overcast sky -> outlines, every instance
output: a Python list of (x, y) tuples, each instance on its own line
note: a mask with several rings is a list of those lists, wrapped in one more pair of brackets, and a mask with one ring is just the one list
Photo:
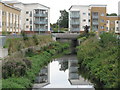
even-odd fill
[[(71, 5), (83, 5), (98, 4), (103, 4), (107, 5), (107, 13), (118, 13), (118, 3), (120, 0), (16, 0), (24, 3), (39, 3), (44, 5), (50, 7), (50, 21), (51, 23), (55, 23), (59, 17), (60, 15), (59, 11), (62, 10), (66, 9), (68, 12), (68, 8), (69, 9)], [(7, 0), (2, 0), (5, 1), (9, 1)], [(10, 1), (12, 0), (8, 0)]]

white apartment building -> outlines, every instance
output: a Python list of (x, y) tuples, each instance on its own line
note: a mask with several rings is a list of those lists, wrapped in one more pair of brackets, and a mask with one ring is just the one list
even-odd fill
[(14, 6), (15, 7), (19, 8), (21, 9), (21, 13), (20, 17), (21, 21), (20, 25), (22, 26), (20, 26), (22, 31), (26, 31), (24, 32), (30, 33), (34, 32), (39, 33), (50, 32), (50, 8), (41, 4), (37, 3), (29, 3), (13, 2), (5, 2), (7, 3)]
[(118, 16), (119, 24), (118, 22), (119, 31), (120, 33), (120, 0), (118, 3), (118, 14), (119, 18)]
[(90, 26), (89, 30), (100, 32), (104, 32), (106, 29), (106, 5), (72, 5), (69, 10), (69, 31), (74, 32), (82, 32), (86, 29), (84, 28), (87, 24), (87, 26)]
[(80, 30), (80, 32), (84, 31), (84, 27), (87, 25), (88, 26), (90, 26), (90, 13), (89, 6), (85, 5), (87, 6), (83, 5), (74, 5), (70, 7), (69, 12), (69, 31), (74, 32), (79, 32)]

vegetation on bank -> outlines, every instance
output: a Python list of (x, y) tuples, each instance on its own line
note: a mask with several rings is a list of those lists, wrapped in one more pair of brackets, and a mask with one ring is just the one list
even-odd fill
[(20, 59), (13, 57), (12, 56), (11, 60), (4, 60), (3, 67), (2, 66), (3, 72), (2, 71), (3, 76), (2, 83), (2, 88), (28, 88), (32, 87), (32, 85), (34, 82), (35, 78), (39, 72), (41, 68), (49, 63), (52, 59), (54, 57), (61, 53), (66, 54), (64, 53), (68, 53), (68, 48), (70, 47), (69, 44), (63, 43), (54, 42), (49, 45), (50, 46), (45, 46), (40, 49), (40, 50), (36, 52), (32, 52), (32, 50), (30, 50), (30, 51), (26, 53), (26, 57), (20, 58)]
[(120, 87), (119, 83), (120, 83), (119, 71), (117, 70), (120, 70), (118, 66), (119, 59), (118, 52), (120, 48), (118, 44), (119, 44), (120, 41), (117, 39), (116, 35), (109, 33), (104, 33), (100, 35), (100, 39), (96, 39), (98, 38), (96, 36), (92, 36), (88, 38), (84, 37), (86, 39), (82, 39), (84, 40), (81, 44), (81, 45), (76, 48), (78, 49), (77, 56), (79, 60), (80, 69), (80, 73), (83, 74), (84, 77), (90, 79), (91, 81), (96, 83), (95, 87), (100, 88), (118, 88)]
[(52, 39), (50, 35), (34, 35), (31, 37), (27, 37), (26, 34), (23, 33), (22, 36), (24, 37), (18, 38), (9, 38), (7, 39), (5, 44), (4, 47), (4, 48), (8, 48), (8, 53), (11, 54), (15, 52), (20, 51), (22, 49), (30, 47), (35, 46), (37, 45), (42, 46), (51, 42), (52, 42)]

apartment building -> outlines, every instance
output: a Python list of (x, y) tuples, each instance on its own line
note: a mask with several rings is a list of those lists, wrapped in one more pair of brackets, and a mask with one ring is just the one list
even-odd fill
[(119, 33), (119, 30), (118, 23), (119, 25), (118, 16), (107, 16), (107, 24), (106, 22), (107, 26), (106, 29), (108, 32), (112, 32)]
[(100, 33), (110, 31), (114, 31), (115, 33), (119, 33), (119, 25), (118, 16), (106, 16), (106, 7), (108, 6), (104, 5), (74, 5), (70, 7), (69, 12), (69, 31), (74, 32), (82, 32), (84, 31), (84, 27), (87, 25), (88, 26), (90, 26), (89, 30), (94, 31)]
[(69, 16), (69, 31), (74, 32), (82, 32), (84, 31), (84, 27), (87, 25), (88, 26), (90, 26), (89, 30), (97, 31), (101, 30), (99, 31), (105, 31), (106, 25), (105, 26), (106, 22), (105, 24), (106, 20), (106, 5), (74, 5), (70, 7), (69, 12), (70, 13)]
[(15, 2), (11, 2), (7, 1), (6, 3), (8, 3), (8, 4), (21, 9), (21, 18), (20, 16), (21, 22), (21, 30), (26, 32), (27, 33), (44, 33), (48, 32), (46, 33), (50, 32), (50, 8), (41, 4), (37, 3), (27, 3)]
[(69, 12), (70, 10), (69, 15), (69, 31), (74, 32), (80, 32), (78, 31), (83, 32), (84, 30), (85, 25), (90, 26), (90, 13), (89, 6), (85, 5), (87, 6), (81, 5), (74, 5), (70, 7)]
[(21, 10), (20, 9), (9, 5), (3, 2), (0, 2), (0, 34), (4, 33), (2, 32), (16, 33), (20, 33), (21, 32), (20, 27), (20, 14)]
[(120, 0), (118, 3), (118, 21), (119, 21), (118, 25), (119, 29), (119, 34), (120, 32)]

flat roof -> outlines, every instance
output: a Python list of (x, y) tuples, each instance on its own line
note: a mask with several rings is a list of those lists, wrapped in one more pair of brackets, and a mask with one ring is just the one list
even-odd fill
[(72, 5), (69, 9), (69, 10), (73, 7), (107, 7), (107, 5), (99, 4), (93, 4), (89, 5)]
[(4, 2), (0, 1), (0, 3), (1, 3), (8, 7), (15, 9), (19, 11), (21, 11), (21, 9), (17, 8), (7, 4)]

